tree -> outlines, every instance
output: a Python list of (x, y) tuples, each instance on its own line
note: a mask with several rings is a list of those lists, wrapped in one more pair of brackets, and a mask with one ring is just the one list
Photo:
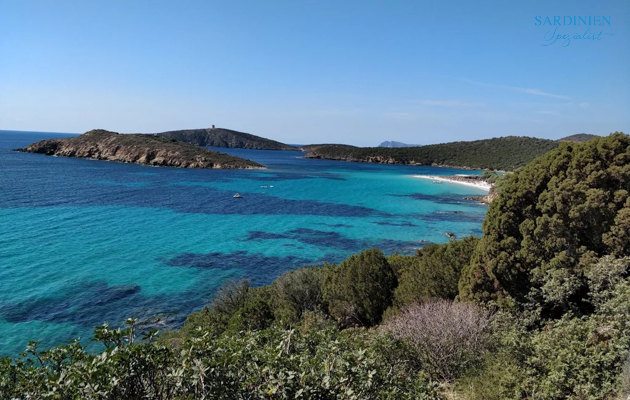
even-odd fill
[(397, 284), (397, 280), (392, 269), (381, 251), (377, 249), (368, 249), (345, 260), (337, 266), (328, 267), (324, 291), (324, 297), (328, 304), (330, 313), (344, 326), (360, 325), (371, 326), (380, 322), (383, 312), (392, 304), (393, 291)]
[(599, 138), (581, 144), (567, 143), (537, 159), (507, 179), (498, 198), (491, 204), (483, 228), (484, 235), (460, 281), (460, 295), (464, 299), (486, 302), (495, 301), (502, 306), (532, 309), (542, 317), (559, 317), (569, 310), (579, 313), (588, 313), (591, 306), (583, 301), (586, 291), (586, 279), (584, 275), (598, 257), (609, 254), (619, 257), (630, 255), (630, 136), (617, 132), (607, 137)]
[(415, 302), (421, 302), (431, 298), (455, 299), (458, 294), (458, 284), (462, 269), (469, 264), (473, 252), (480, 239), (471, 236), (462, 240), (454, 241), (444, 244), (433, 244), (425, 247), (418, 251), (415, 257), (407, 257), (410, 261), (403, 265), (399, 280), (400, 284), (395, 291), (395, 304), (400, 307)]
[(273, 303), (277, 318), (284, 322), (290, 323), (299, 321), (305, 312), (310, 311), (324, 311), (323, 293), (324, 275), (325, 269), (318, 267), (305, 267), (292, 271), (288, 272), (278, 277), (272, 284)]

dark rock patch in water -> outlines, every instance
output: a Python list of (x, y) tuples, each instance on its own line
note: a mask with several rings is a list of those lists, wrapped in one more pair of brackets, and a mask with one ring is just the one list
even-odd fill
[(169, 266), (195, 268), (228, 270), (237, 269), (243, 271), (243, 278), (247, 278), (255, 285), (263, 285), (271, 283), (275, 277), (282, 273), (304, 265), (316, 264), (318, 260), (310, 260), (302, 258), (290, 256), (280, 257), (271, 257), (256, 253), (250, 253), (246, 251), (238, 251), (230, 253), (220, 253), (216, 252), (204, 254), (190, 253), (184, 253), (164, 262)]
[[(15, 323), (33, 321), (41, 321), (61, 323), (73, 323), (85, 326), (94, 326), (93, 315), (103, 315), (103, 308), (113, 309), (124, 308), (124, 304), (130, 302), (139, 297), (141, 290), (139, 285), (127, 285), (109, 286), (104, 282), (90, 282), (77, 287), (69, 293), (65, 293), (60, 297), (39, 298), (24, 302), (7, 305), (0, 311), (0, 315), (9, 322)], [(118, 320), (121, 315), (116, 315), (113, 319)], [(98, 324), (105, 322), (101, 320), (96, 323)]]
[(371, 223), (383, 226), (389, 226), (408, 227), (415, 227), (419, 226), (410, 222), (396, 222), (380, 221), (376, 221)]
[(430, 221), (443, 222), (441, 221), (458, 222), (483, 223), (486, 215), (474, 213), (456, 212), (434, 212), (436, 213), (420, 215), (417, 217), (426, 221)]
[[(387, 254), (395, 253), (408, 254), (412, 254), (416, 249), (425, 245), (425, 243), (412, 241), (400, 241), (388, 239), (381, 239), (371, 240), (346, 238), (341, 233), (330, 231), (322, 231), (314, 229), (304, 228), (299, 228), (287, 232), (283, 234), (272, 233), (259, 231), (250, 231), (248, 237), (244, 240), (263, 240), (284, 239), (295, 240), (301, 243), (317, 246), (321, 246), (336, 249), (345, 255), (342, 259), (355, 252), (374, 247), (378, 248)], [(318, 261), (333, 262), (330, 258), (325, 257)], [(331, 255), (336, 259), (338, 257)]]
[(464, 204), (468, 206), (477, 206), (482, 207), (485, 205), (465, 200), (465, 195), (448, 194), (444, 194), (436, 195), (420, 193), (413, 193), (411, 194), (389, 194), (389, 196), (396, 197), (409, 197), (415, 200), (422, 201), (428, 201), (440, 204), (459, 205)]

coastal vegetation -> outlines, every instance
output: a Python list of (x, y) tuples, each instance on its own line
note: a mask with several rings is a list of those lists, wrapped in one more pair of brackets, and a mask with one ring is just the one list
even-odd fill
[(210, 305), (190, 315), (181, 329), (157, 336), (155, 331), (146, 331), (138, 342), (134, 319), (125, 328), (113, 329), (106, 325), (96, 328), (94, 339), (103, 347), (90, 353), (79, 341), (42, 351), (32, 342), (20, 358), (0, 360), (0, 398), (99, 399), (143, 398), (154, 399), (491, 399), (621, 399), (630, 394), (630, 196), (630, 137), (619, 132), (583, 143), (566, 142), (521, 169), (500, 177), (501, 191), (490, 206), (481, 237), (425, 246), (412, 256), (385, 255), (377, 249), (368, 249), (337, 264), (303, 268), (280, 275), (270, 286), (253, 287), (246, 281), (231, 282), (217, 292)]
[(537, 157), (559, 146), (557, 141), (527, 137), (510, 136), (483, 140), (455, 142), (415, 147), (394, 148), (378, 147), (365, 148), (341, 145), (323, 145), (310, 147), (305, 157), (360, 162), (412, 165), (443, 166), (462, 168), (489, 170), (512, 170), (525, 165)]
[(84, 158), (131, 163), (154, 166), (189, 168), (253, 169), (264, 168), (261, 164), (241, 158), (161, 137), (154, 135), (130, 134), (121, 134), (104, 130), (92, 130), (76, 137), (46, 140), (34, 143), (22, 149), (15, 149), (22, 152), (37, 153), (56, 156)]
[[(310, 145), (305, 145), (300, 147), (300, 150), (306, 152), (310, 152), (322, 147), (324, 148), (331, 149), (333, 148), (341, 150), (344, 149), (357, 149), (360, 147), (350, 145), (342, 144), (308, 144)], [(309, 158), (308, 154), (307, 153), (307, 158)]]
[(199, 146), (252, 149), (261, 150), (298, 150), (298, 148), (279, 142), (273, 140), (250, 134), (233, 130), (222, 128), (213, 128), (203, 129), (194, 129), (171, 131), (156, 134), (159, 136)]
[(483, 226), (483, 238), (476, 250), (460, 290), (463, 298), (527, 308), (536, 307), (543, 316), (556, 316), (571, 311), (581, 316), (593, 306), (582, 302), (586, 289), (586, 274), (596, 258), (608, 255), (619, 257), (630, 256), (630, 199), (629, 195), (630, 157), (628, 136), (617, 133), (603, 139), (592, 140), (579, 145), (566, 144), (536, 160), (508, 179), (502, 186), (501, 193), (490, 208)]
[(576, 142), (580, 143), (599, 137), (596, 135), (584, 133), (578, 133), (580, 134), (576, 134), (565, 137), (558, 139), (558, 141), (563, 142)]

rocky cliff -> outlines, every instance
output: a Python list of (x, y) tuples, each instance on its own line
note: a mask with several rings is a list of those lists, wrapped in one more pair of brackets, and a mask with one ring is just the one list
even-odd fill
[(242, 132), (221, 128), (211, 128), (207, 129), (195, 129), (171, 131), (156, 134), (159, 136), (199, 146), (252, 149), (261, 150), (298, 150), (297, 148), (283, 143)]
[(80, 136), (69, 138), (46, 140), (34, 143), (22, 149), (16, 149), (16, 151), (35, 153), (57, 156), (83, 158), (131, 163), (154, 166), (186, 168), (219, 169), (252, 169), (265, 168), (261, 164), (245, 159), (229, 155), (154, 135), (134, 134), (121, 134), (104, 130), (92, 130)]

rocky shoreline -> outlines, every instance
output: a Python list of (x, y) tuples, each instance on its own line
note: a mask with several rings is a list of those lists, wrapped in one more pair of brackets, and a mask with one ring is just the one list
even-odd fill
[(256, 162), (169, 139), (147, 134), (121, 134), (104, 130), (93, 130), (74, 138), (53, 139), (37, 142), (15, 151), (41, 154), (64, 157), (71, 157), (139, 164), (148, 166), (186, 168), (213, 169), (261, 169), (266, 167)]

